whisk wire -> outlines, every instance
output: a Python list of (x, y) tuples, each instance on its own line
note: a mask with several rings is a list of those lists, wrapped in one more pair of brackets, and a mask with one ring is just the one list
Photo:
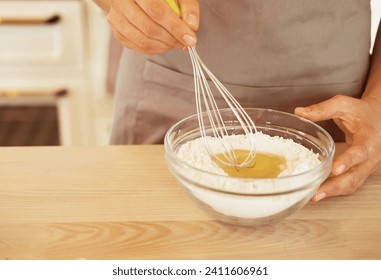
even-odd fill
[[(215, 76), (206, 66), (202, 61), (194, 47), (188, 48), (193, 68), (195, 88), (195, 95), (196, 107), (201, 136), (205, 142), (205, 146), (209, 154), (214, 157), (214, 159), (223, 164), (233, 166), (237, 168), (247, 167), (252, 164), (256, 152), (254, 143), (253, 134), (257, 132), (256, 127), (254, 123), (246, 112), (239, 103), (220, 81)], [(249, 154), (242, 162), (238, 162), (237, 156), (231, 143), (224, 138), (229, 135), (229, 133), (212, 92), (206, 74), (225, 101), (245, 133), (249, 144)], [(215, 156), (216, 152), (213, 152), (207, 140), (206, 126), (202, 114), (204, 109), (205, 109), (210, 125), (213, 136), (218, 139), (222, 146), (224, 159)]]
[[(215, 137), (221, 138), (227, 134), (227, 130), (225, 126), (221, 115), (218, 114), (218, 107), (216, 102), (212, 95), (210, 94), (211, 90), (206, 77), (202, 70), (202, 66), (199, 61), (200, 59), (197, 54), (193, 48), (190, 48), (190, 54), (191, 56), (196, 79), (195, 78), (196, 88), (196, 96), (197, 112), (200, 113), (202, 112), (202, 104), (204, 104), (207, 114), (209, 119), (213, 120), (211, 123), (214, 138)], [(199, 120), (203, 129), (202, 133), (206, 132), (205, 131), (205, 127), (203, 122), (203, 118), (199, 118)], [(203, 99), (204, 103), (202, 103)], [(205, 134), (202, 136), (206, 136)]]

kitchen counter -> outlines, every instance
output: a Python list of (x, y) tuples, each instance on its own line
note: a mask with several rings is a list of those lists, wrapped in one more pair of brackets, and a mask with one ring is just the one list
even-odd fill
[(198, 209), (179, 187), (167, 168), (164, 159), (164, 150), (162, 145), (142, 146), (76, 147), (0, 148), (0, 259), (381, 259), (381, 169), (367, 179), (363, 187), (351, 196), (329, 198), (315, 204), (310, 204), (280, 223), (256, 228), (237, 227), (215, 221)]

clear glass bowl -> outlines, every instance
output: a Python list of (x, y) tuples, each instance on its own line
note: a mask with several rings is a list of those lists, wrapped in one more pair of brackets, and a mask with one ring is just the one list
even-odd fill
[[(255, 123), (258, 131), (271, 136), (279, 136), (290, 139), (319, 154), (320, 164), (305, 172), (295, 175), (269, 179), (255, 178), (239, 178), (213, 174), (191, 166), (177, 156), (178, 149), (185, 143), (200, 137), (197, 115), (193, 115), (178, 122), (167, 131), (164, 142), (166, 161), (169, 168), (181, 186), (192, 199), (207, 213), (216, 219), (232, 224), (248, 226), (252, 226), (279, 221), (289, 216), (305, 205), (311, 198), (321, 184), (329, 175), (331, 168), (335, 147), (332, 137), (321, 127), (307, 120), (292, 114), (269, 109), (250, 108), (246, 110)], [(220, 111), (226, 126), (231, 134), (244, 134), (230, 109), (222, 109)], [(207, 117), (204, 113), (203, 118), (207, 123)], [(206, 135), (211, 135), (210, 130)]]

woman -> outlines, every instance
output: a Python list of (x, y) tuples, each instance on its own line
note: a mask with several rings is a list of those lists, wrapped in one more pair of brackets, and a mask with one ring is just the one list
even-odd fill
[(347, 1), (343, 0), (271, 0), (267, 1), (253, 0), (179, 0), (182, 16), (178, 17), (163, 0), (96, 0), (108, 14), (108, 19), (117, 40), (126, 47), (122, 56), (116, 95), (112, 144), (142, 143), (160, 143), (170, 125), (184, 117), (195, 113), (193, 94), (193, 78), (190, 60), (185, 48), (196, 45), (197, 49), (204, 62), (229, 89), (243, 106), (272, 108), (295, 113), (320, 124), (326, 128), (337, 141), (344, 140), (349, 144), (345, 152), (334, 160), (331, 176), (320, 188), (312, 200), (318, 201), (326, 197), (353, 193), (376, 168), (381, 164), (381, 38), (376, 42), (371, 61), (369, 56), (370, 42), (370, 0)]

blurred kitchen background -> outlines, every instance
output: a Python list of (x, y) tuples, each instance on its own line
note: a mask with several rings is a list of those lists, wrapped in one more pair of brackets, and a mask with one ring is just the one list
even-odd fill
[[(113, 39), (104, 13), (90, 0), (0, 0), (0, 146), (87, 145), (108, 145), (111, 128), (113, 95), (115, 75), (121, 48)], [(381, 16), (381, 0), (372, 0), (372, 42), (373, 42), (378, 22)]]

